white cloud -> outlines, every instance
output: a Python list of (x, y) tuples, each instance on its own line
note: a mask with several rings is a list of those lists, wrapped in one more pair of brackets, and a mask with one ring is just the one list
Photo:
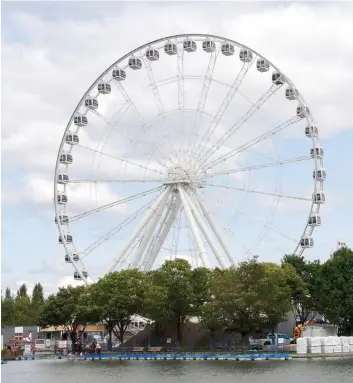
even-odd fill
[(67, 287), (70, 285), (74, 287), (83, 285), (84, 283), (83, 281), (75, 280), (73, 276), (72, 275), (70, 276), (66, 276), (60, 279), (58, 283), (57, 288), (66, 287)]
[[(38, 13), (8, 12), (9, 27), (2, 46), (3, 91), (2, 130), (3, 170), (10, 175), (3, 185), (3, 205), (32, 201), (35, 205), (39, 216), (41, 209), (52, 208), (53, 194), (52, 180), (59, 145), (68, 120), (75, 106), (87, 88), (108, 65), (131, 49), (161, 36), (190, 31), (202, 31), (232, 38), (253, 48), (275, 63), (292, 79), (311, 107), (322, 137), (329, 138), (352, 128), (350, 95), (353, 84), (351, 65), (353, 61), (353, 42), (352, 7), (346, 4), (276, 4), (254, 5), (217, 3), (143, 4), (121, 3), (99, 6), (99, 12), (95, 12), (93, 3), (81, 3), (77, 12), (66, 11), (70, 17), (54, 18)], [(101, 149), (121, 159), (127, 159), (142, 166), (128, 165), (121, 161), (102, 156), (78, 147), (73, 149), (74, 162), (69, 168), (70, 178), (150, 178), (159, 174), (144, 170), (141, 166), (161, 171), (155, 160), (160, 150), (152, 142), (133, 112), (129, 109), (121, 119), (119, 127), (136, 143), (131, 145), (117, 130), (110, 135), (102, 120), (90, 113), (90, 124), (79, 131), (80, 143), (86, 147)], [(275, 102), (265, 111), (260, 110), (253, 119), (218, 151), (218, 155), (240, 145), (293, 111), (296, 103), (286, 103), (281, 89)], [(68, 185), (69, 210), (81, 210), (108, 203), (134, 192), (135, 185), (117, 188), (111, 185), (100, 184), (93, 192), (87, 185)], [(128, 71), (128, 78), (124, 85), (140, 110), (147, 120), (155, 114), (156, 106), (152, 92), (138, 95), (140, 87), (146, 88), (148, 81), (145, 71)], [(212, 144), (242, 115), (242, 108), (250, 104), (240, 95), (230, 105), (213, 138)], [(219, 55), (214, 77), (231, 83), (240, 64), (236, 57), (228, 58)], [(199, 45), (197, 54), (185, 54), (185, 70), (190, 74), (205, 74), (208, 62)], [(239, 90), (253, 103), (270, 82), (269, 74), (257, 76), (257, 82), (245, 82)], [(176, 71), (176, 59), (163, 54), (162, 60), (152, 66), (157, 81)], [(101, 113), (108, 117), (124, 102), (115, 87), (111, 96), (99, 98)], [(228, 88), (212, 83), (205, 110), (215, 113)], [(254, 153), (245, 153), (219, 165), (216, 170), (251, 165), (260, 160)], [(177, 107), (177, 83), (161, 87), (160, 93), (167, 111)], [(202, 81), (185, 81), (188, 105), (196, 105), (201, 91)], [(274, 157), (274, 149), (270, 140), (253, 150)], [(278, 210), (285, 215), (295, 208), (286, 201), (280, 203)], [(163, 140), (162, 124), (155, 120), (153, 128), (158, 139)], [(292, 173), (298, 187), (306, 191), (307, 185), (297, 173)], [(179, 128), (181, 120), (174, 116), (167, 119), (170, 128)], [(248, 173), (239, 173), (229, 178), (242, 184)], [(174, 138), (170, 144), (162, 144), (165, 151), (182, 141), (183, 137)], [(186, 123), (187, 130), (192, 128), (194, 115)], [(260, 180), (253, 188), (270, 186)], [(146, 155), (136, 146), (137, 141), (151, 156)], [(64, 5), (53, 3), (51, 12)], [(112, 12), (113, 7), (121, 7), (122, 12)], [(204, 117), (204, 129), (211, 120)], [(293, 139), (293, 148), (302, 141)], [(288, 140), (298, 136), (288, 135)]]

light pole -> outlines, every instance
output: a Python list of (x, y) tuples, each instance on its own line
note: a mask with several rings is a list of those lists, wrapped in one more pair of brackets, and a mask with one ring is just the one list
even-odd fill
[(151, 346), (151, 329), (150, 324), (151, 324), (150, 320), (147, 320), (147, 323), (149, 327), (149, 333), (148, 348), (152, 347)]

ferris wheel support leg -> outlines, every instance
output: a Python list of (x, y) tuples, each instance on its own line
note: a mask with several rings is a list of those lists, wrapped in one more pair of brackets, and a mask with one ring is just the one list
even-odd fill
[(184, 211), (190, 226), (190, 228), (194, 237), (196, 245), (198, 249), (200, 257), (202, 261), (203, 266), (206, 267), (208, 266), (208, 262), (206, 256), (207, 254), (198, 230), (196, 222), (192, 212), (185, 192), (183, 186), (179, 185), (178, 184), (178, 189)]
[(202, 219), (199, 212), (197, 207), (185, 192), (185, 197), (188, 201), (190, 207), (194, 217), (200, 229), (210, 246), (221, 268), (225, 268), (226, 267), (224, 262), (223, 261), (222, 256), (220, 252), (206, 225)]
[(152, 206), (148, 209), (148, 213), (145, 216), (140, 222), (131, 236), (120, 251), (112, 266), (109, 270), (109, 272), (112, 272), (123, 258), (126, 252), (132, 244), (136, 239), (140, 233), (142, 231), (158, 208), (161, 202), (166, 194), (169, 194), (170, 190), (170, 187), (167, 187), (159, 196)]
[(180, 209), (181, 203), (180, 199), (181, 198), (177, 197), (177, 200), (173, 209), (165, 224), (160, 236), (157, 242), (153, 248), (152, 251), (150, 258), (147, 261), (144, 271), (149, 271), (152, 269), (153, 265), (168, 234), (175, 220)]
[(222, 247), (231, 265), (234, 265), (234, 262), (230, 252), (226, 243), (225, 242), (223, 237), (219, 231), (217, 227), (216, 223), (213, 218), (212, 215), (211, 211), (208, 209), (200, 198), (196, 190), (194, 190), (194, 192), (197, 198), (199, 204), (207, 221), (212, 229), (214, 233)]
[(166, 189), (166, 192), (163, 196), (160, 201), (158, 206), (155, 211), (154, 215), (151, 218), (147, 223), (147, 228), (139, 247), (138, 247), (133, 261), (131, 265), (131, 269), (136, 268), (141, 259), (144, 252), (148, 244), (152, 237), (158, 223), (166, 206), (166, 203), (171, 191), (171, 186)]

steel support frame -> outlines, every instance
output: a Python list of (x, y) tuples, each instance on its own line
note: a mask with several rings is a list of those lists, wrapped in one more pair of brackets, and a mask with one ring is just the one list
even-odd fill
[(193, 202), (191, 198), (190, 199), (186, 192), (185, 197), (188, 202), (194, 217), (202, 233), (206, 239), (212, 250), (221, 268), (225, 268), (226, 267), (218, 248), (216, 243), (214, 241), (205, 223), (200, 215), (197, 207)]
[(207, 267), (208, 263), (207, 258), (207, 253), (203, 244), (202, 239), (198, 230), (196, 221), (193, 214), (187, 197), (184, 188), (185, 187), (180, 184), (177, 185), (182, 204), (186, 217), (190, 226), (190, 228), (194, 237), (196, 245), (198, 249), (201, 260), (204, 267)]
[(167, 237), (180, 209), (181, 204), (180, 197), (177, 195), (175, 203), (170, 212), (169, 216), (166, 216), (166, 220), (161, 227), (161, 231), (157, 241), (151, 249), (151, 254), (147, 259), (146, 263), (144, 267), (144, 271), (150, 271), (152, 268), (158, 255), (161, 248)]
[(147, 214), (145, 216), (140, 222), (140, 223), (136, 228), (130, 237), (120, 251), (113, 264), (109, 271), (110, 272), (114, 271), (117, 265), (121, 260), (124, 256), (126, 252), (145, 227), (156, 212), (166, 196), (168, 196), (170, 192), (170, 186), (168, 186), (160, 195), (154, 203), (148, 210)]
[(193, 189), (193, 191), (196, 196), (199, 205), (208, 223), (212, 229), (219, 242), (222, 247), (225, 254), (226, 254), (229, 261), (231, 265), (234, 265), (234, 261), (231, 255), (231, 253), (223, 237), (219, 231), (217, 227), (217, 225), (213, 217), (211, 212), (206, 206), (201, 199), (197, 191)]

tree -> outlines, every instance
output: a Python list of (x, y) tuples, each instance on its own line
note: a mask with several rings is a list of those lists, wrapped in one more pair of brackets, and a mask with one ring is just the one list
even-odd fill
[(228, 323), (227, 322), (227, 314), (221, 305), (215, 299), (211, 299), (210, 302), (205, 302), (199, 309), (199, 319), (202, 324), (205, 328), (209, 329), (210, 333), (210, 349), (214, 348), (213, 347), (213, 343), (214, 335), (215, 331), (226, 328)]
[(167, 314), (169, 322), (175, 324), (177, 335), (177, 342), (179, 345), (182, 340), (182, 324), (184, 323), (186, 316), (191, 314), (193, 311), (193, 303), (195, 303), (194, 286), (192, 280), (193, 274), (189, 262), (183, 259), (177, 259), (173, 260), (167, 260), (159, 270), (155, 271), (152, 275), (153, 281), (152, 283), (165, 291), (163, 292), (159, 292), (158, 297), (165, 299), (163, 303), (159, 301), (159, 304), (164, 304), (164, 309), (162, 313), (163, 317)]
[(282, 266), (291, 265), (295, 270), (297, 274), (303, 281), (304, 285), (298, 282), (292, 286), (292, 300), (294, 313), (299, 317), (299, 321), (303, 324), (307, 321), (312, 319), (315, 315), (315, 311), (314, 288), (316, 278), (320, 269), (320, 262), (318, 261), (311, 262), (306, 260), (303, 256), (295, 255), (285, 255), (282, 261)]
[(33, 320), (33, 324), (37, 324), (38, 321), (40, 317), (40, 312), (42, 307), (44, 303), (44, 296), (42, 284), (38, 283), (34, 286), (31, 299), (31, 312)]
[(95, 322), (97, 318), (97, 314), (89, 304), (89, 300), (87, 288), (86, 286), (81, 286), (75, 287), (69, 286), (65, 288), (60, 288), (56, 295), (50, 295), (43, 305), (40, 315), (39, 324), (42, 327), (56, 326), (54, 327), (62, 326), (69, 336), (72, 343), (72, 351), (75, 352), (75, 344), (78, 339), (77, 336), (77, 331), (79, 326), (83, 326), (82, 334), (86, 326), (90, 322)]
[(200, 309), (204, 306), (205, 302), (209, 302), (211, 297), (211, 284), (213, 271), (204, 267), (192, 269), (191, 276), (192, 295), (193, 300), (192, 305), (192, 314), (198, 316)]
[(15, 303), (10, 289), (7, 287), (5, 291), (5, 298), (1, 297), (1, 320), (2, 326), (13, 326), (14, 324)]
[(249, 334), (253, 331), (269, 326), (273, 326), (283, 320), (290, 307), (291, 303), (290, 289), (287, 284), (287, 277), (282, 268), (274, 264), (268, 263), (259, 263), (254, 259), (240, 264), (236, 267), (224, 270), (215, 274), (215, 280), (213, 289), (214, 297), (218, 305), (224, 309), (227, 321), (232, 330), (240, 333), (242, 337), (242, 343), (247, 344)]
[(316, 279), (315, 288), (315, 300), (316, 304), (319, 309), (329, 321), (339, 326), (339, 330), (342, 335), (353, 335), (353, 250), (346, 248), (341, 248), (334, 253), (331, 258), (322, 265)]
[(109, 334), (109, 350), (112, 346), (111, 342), (112, 332), (122, 344), (124, 341), (124, 334), (128, 326), (131, 322), (131, 316), (140, 312), (143, 305), (145, 290), (145, 277), (143, 273), (135, 269), (130, 270), (122, 270), (118, 272), (113, 272), (108, 274), (99, 280), (96, 284), (91, 286), (90, 291), (90, 300), (94, 310), (98, 313), (100, 322), (104, 324)]
[(30, 299), (27, 292), (27, 288), (26, 284), (22, 284), (17, 291), (16, 297), (14, 301), (14, 310), (13, 325), (18, 326), (27, 326), (35, 324), (31, 315)]

